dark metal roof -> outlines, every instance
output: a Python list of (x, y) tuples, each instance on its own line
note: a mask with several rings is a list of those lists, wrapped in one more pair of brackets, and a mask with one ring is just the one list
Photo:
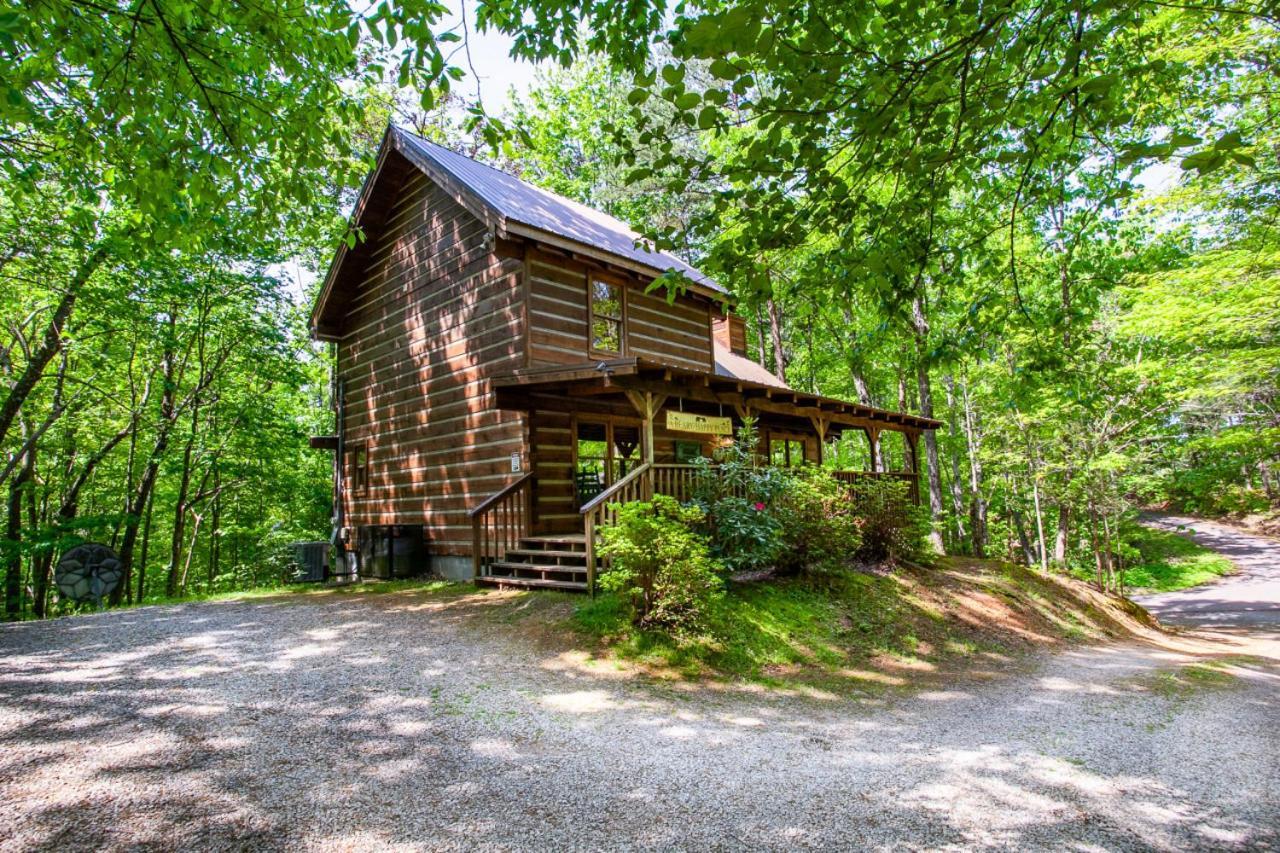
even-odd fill
[(669, 253), (652, 251), (636, 246), (641, 237), (621, 220), (577, 202), (527, 183), (513, 176), (424, 139), (408, 130), (392, 126), (396, 139), (413, 152), (427, 158), (504, 219), (626, 259), (660, 273), (670, 270), (677, 270), (694, 282), (722, 294), (728, 294), (725, 289), (691, 265)]

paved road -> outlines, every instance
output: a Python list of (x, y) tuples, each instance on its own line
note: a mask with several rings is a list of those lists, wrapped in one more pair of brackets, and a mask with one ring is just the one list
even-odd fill
[(1144, 523), (1167, 530), (1187, 533), (1198, 543), (1224, 555), (1237, 565), (1239, 573), (1190, 590), (1137, 597), (1138, 601), (1166, 624), (1226, 629), (1239, 628), (1280, 629), (1280, 542), (1263, 537), (1248, 535), (1224, 524), (1180, 516), (1148, 514), (1143, 517)]
[[(197, 849), (407, 850), (474, 849), (1273, 850), (1280, 846), (1280, 654), (1266, 640), (1275, 633), (1253, 622), (1209, 640), (1192, 633), (1155, 643), (1080, 647), (994, 677), (904, 696), (805, 696), (724, 686), (640, 684), (611, 668), (531, 641), (485, 612), (504, 593), (447, 600), (403, 593), (379, 596), (286, 598), (137, 609), (0, 629), (0, 850)], [(1256, 613), (1223, 604), (1202, 613)]]

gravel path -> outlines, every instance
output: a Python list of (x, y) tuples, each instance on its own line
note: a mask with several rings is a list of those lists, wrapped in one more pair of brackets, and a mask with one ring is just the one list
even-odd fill
[(853, 700), (710, 687), (645, 684), (575, 655), (514, 644), (514, 629), (478, 613), (504, 593), (444, 600), (402, 593), (367, 597), (303, 597), (149, 608), (0, 629), (0, 850), (104, 848), (299, 849), (922, 849), (1274, 849), (1280, 845), (1280, 755), (1280, 654), (1266, 636), (1247, 634), (1146, 645), (1089, 647), (1046, 658), (1001, 678), (956, 682), (949, 690)]

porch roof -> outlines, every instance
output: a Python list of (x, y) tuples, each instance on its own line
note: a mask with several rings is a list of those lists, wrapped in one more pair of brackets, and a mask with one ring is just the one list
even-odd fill
[(498, 407), (519, 410), (531, 408), (530, 394), (544, 394), (589, 397), (638, 391), (705, 401), (760, 412), (812, 419), (819, 418), (838, 426), (914, 432), (936, 429), (942, 425), (940, 421), (909, 414), (890, 411), (783, 387), (705, 371), (677, 368), (646, 359), (628, 357), (572, 364), (519, 369), (492, 381)]

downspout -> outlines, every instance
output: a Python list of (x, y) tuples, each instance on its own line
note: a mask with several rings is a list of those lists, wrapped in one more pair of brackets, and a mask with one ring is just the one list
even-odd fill
[(334, 395), (335, 431), (337, 442), (334, 459), (334, 510), (332, 518), (331, 543), (335, 549), (343, 574), (350, 574), (351, 567), (347, 566), (347, 559), (345, 527), (345, 481), (344, 472), (345, 448), (345, 382), (338, 377), (336, 361), (336, 346), (335, 344), (334, 377)]

